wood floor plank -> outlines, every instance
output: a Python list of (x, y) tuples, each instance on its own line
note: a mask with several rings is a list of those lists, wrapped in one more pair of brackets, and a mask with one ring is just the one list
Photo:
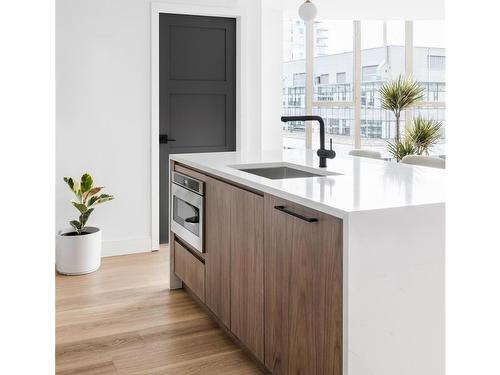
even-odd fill
[(56, 374), (75, 374), (201, 374), (242, 375), (262, 373), (252, 361), (230, 340), (200, 306), (196, 304), (184, 290), (169, 291), (168, 287), (169, 251), (163, 247), (159, 252), (104, 258), (100, 270), (92, 274), (74, 277), (56, 275)]
[[(62, 311), (58, 314), (56, 322), (56, 327), (62, 327), (68, 325), (74, 325), (74, 321), (80, 324), (95, 322), (102, 322), (111, 319), (115, 321), (120, 321), (128, 318), (132, 318), (138, 315), (151, 313), (155, 311), (168, 313), (177, 310), (193, 308), (195, 307), (190, 300), (183, 295), (169, 295), (173, 292), (165, 291), (161, 293), (149, 294), (132, 299), (124, 299), (111, 304), (88, 306), (82, 306), (81, 308)], [(169, 311), (165, 312), (165, 306), (169, 307)]]
[(235, 350), (184, 362), (178, 363), (136, 373), (138, 375), (174, 375), (178, 374), (191, 375), (215, 375), (222, 374), (253, 375), (261, 373), (249, 359), (245, 355), (241, 350)]
[[(142, 288), (132, 288), (112, 291), (87, 295), (89, 296), (69, 296), (56, 301), (56, 306), (58, 313), (61, 313), (70, 310), (76, 309), (78, 310), (86, 308), (90, 308), (118, 303), (129, 300), (135, 300), (147, 298), (152, 295), (163, 293), (166, 289), (164, 283), (156, 286), (150, 286)], [(172, 296), (171, 301), (175, 300), (175, 296)]]
[(134, 350), (139, 350), (144, 348), (145, 344), (141, 335), (137, 333), (126, 333), (124, 334), (101, 337), (90, 340), (83, 340), (74, 342), (67, 344), (58, 344), (56, 350), (57, 363), (62, 367), (72, 365), (80, 360), (85, 361), (86, 358), (94, 357), (97, 362), (103, 359), (112, 359), (112, 355), (116, 355)]
[(128, 353), (113, 357), (113, 361), (118, 371), (126, 373), (134, 374), (138, 372), (151, 371), (157, 368), (180, 363), (188, 362), (192, 360), (226, 352), (228, 351), (235, 350), (235, 346), (231, 340), (223, 333), (219, 329), (200, 333), (165, 341), (156, 342), (146, 346), (144, 350), (139, 353)]
[(62, 375), (95, 375), (116, 374), (118, 373), (112, 361), (107, 361), (103, 362), (90, 364), (87, 364), (80, 367), (58, 371), (57, 374)]

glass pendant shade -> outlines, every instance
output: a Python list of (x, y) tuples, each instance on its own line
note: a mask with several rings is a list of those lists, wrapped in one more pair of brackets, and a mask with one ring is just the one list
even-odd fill
[(306, 0), (299, 8), (299, 14), (300, 18), (304, 21), (310, 21), (314, 20), (317, 14), (317, 9), (315, 5), (309, 0)]

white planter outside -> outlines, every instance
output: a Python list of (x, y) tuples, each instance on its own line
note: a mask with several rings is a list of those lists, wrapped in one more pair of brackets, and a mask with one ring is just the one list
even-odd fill
[(56, 236), (56, 268), (59, 273), (67, 275), (80, 275), (90, 273), (95, 271), (100, 267), (101, 261), (101, 248), (102, 246), (100, 229), (96, 227), (86, 227), (85, 230), (88, 234), (69, 236), (63, 234), (74, 232), (74, 228), (70, 228), (59, 231)]

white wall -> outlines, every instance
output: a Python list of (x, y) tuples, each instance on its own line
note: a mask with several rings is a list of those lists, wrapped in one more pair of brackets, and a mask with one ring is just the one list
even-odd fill
[(56, 5), (56, 228), (67, 227), (69, 220), (75, 218), (77, 211), (67, 202), (72, 198), (71, 193), (61, 180), (64, 175), (78, 176), (87, 171), (92, 174), (96, 183), (106, 186), (106, 191), (116, 196), (116, 200), (102, 205), (92, 214), (89, 224), (101, 227), (106, 250), (120, 248), (126, 251), (147, 250), (150, 246), (150, 169), (150, 86), (149, 82), (150, 66), (149, 4), (145, 1), (135, 0), (58, 0)]
[[(280, 120), (282, 113), (282, 98), (281, 94), (282, 90), (283, 58), (283, 14), (281, 9), (272, 8), (280, 2), (276, 0), (264, 0), (262, 12), (262, 44), (261, 67), (262, 82), (261, 101), (262, 105), (261, 109), (262, 113), (261, 124), (261, 148), (264, 150), (281, 149), (283, 147), (282, 130), (282, 124)], [(279, 91), (279, 95), (275, 94)]]
[[(69, 203), (72, 194), (62, 181), (63, 175), (79, 176), (84, 172), (90, 172), (97, 183), (106, 186), (106, 191), (115, 195), (116, 199), (99, 207), (92, 215), (89, 224), (103, 228), (103, 250), (106, 255), (151, 250), (151, 176), (150, 169), (151, 83), (151, 41), (150, 34), (151, 0), (56, 0), (56, 7), (56, 202), (56, 228), (68, 227), (68, 221), (76, 217), (76, 211)], [(277, 27), (281, 31), (281, 23), (276, 25), (270, 22), (262, 29), (262, 5), (260, 0), (192, 0), (191, 4), (238, 8), (246, 17), (248, 32), (244, 41), (248, 59), (244, 62), (247, 73), (244, 90), (247, 108), (242, 126), (241, 145), (242, 150), (257, 150), (272, 146), (261, 130), (262, 117), (268, 118), (269, 113), (278, 118), (275, 127), (279, 126), (281, 91), (281, 73), (273, 77), (276, 70), (281, 68), (281, 58), (271, 53), (262, 54), (262, 40), (266, 41), (266, 51), (273, 51), (275, 43), (281, 57), (281, 40), (279, 35), (269, 34), (266, 28)], [(274, 142), (282, 142), (279, 132), (274, 131)], [(276, 91), (274, 95), (267, 92), (268, 83)], [(263, 112), (262, 105), (264, 99), (269, 103)], [(264, 81), (261, 64), (266, 64)], [(274, 13), (273, 23), (280, 18)], [(279, 103), (276, 109), (270, 103)], [(268, 40), (265, 35), (272, 35)]]

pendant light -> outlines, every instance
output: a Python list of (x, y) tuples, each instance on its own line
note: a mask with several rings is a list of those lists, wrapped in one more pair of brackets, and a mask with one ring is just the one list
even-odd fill
[(317, 14), (317, 9), (315, 5), (309, 0), (306, 0), (299, 8), (299, 15), (302, 20), (307, 22), (308, 21), (313, 21)]

